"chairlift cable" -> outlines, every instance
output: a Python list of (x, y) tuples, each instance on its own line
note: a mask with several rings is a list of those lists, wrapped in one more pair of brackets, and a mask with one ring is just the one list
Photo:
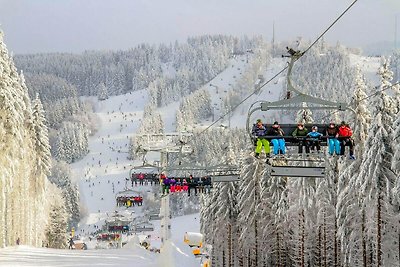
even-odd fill
[[(249, 99), (253, 94), (254, 96), (255, 91), (249, 95), (240, 102), (229, 111), (224, 114), (221, 116), (207, 127), (198, 134), (197, 136), (201, 135), (202, 133), (206, 131), (213, 126), (219, 121), (232, 112), (244, 102)], [(267, 84), (277, 77), (278, 76), (288, 68), (288, 66), (287, 66), (284, 68), (267, 81), (264, 85), (262, 85), (259, 89), (263, 86)]]
[[(359, 100), (359, 102), (366, 100), (380, 93), (393, 88), (395, 86), (400, 85), (400, 82), (396, 82), (390, 86), (381, 90), (377, 91), (372, 94), (365, 97)], [(340, 111), (337, 110), (333, 112), (331, 112), (325, 116), (320, 119), (322, 120), (329, 117), (330, 116)], [(375, 86), (374, 89), (380, 88), (379, 87), (379, 86)]]
[[(255, 90), (254, 91), (235, 106), (212, 123), (199, 133), (196, 135), (198, 136), (202, 134), (228, 115), (232, 112), (252, 96), (261, 89), (268, 84), (282, 73), (288, 68), (288, 65), (281, 70)], [(305, 51), (301, 53), (297, 59), (297, 60), (312, 48), (329, 30), (347, 13), (353, 6), (358, 0), (354, 0), (331, 24), (323, 33), (319, 35), (319, 36)]]
[(309, 51), (312, 47), (313, 46), (330, 30), (343, 16), (347, 13), (358, 0), (354, 0), (342, 13), (338, 16), (324, 32), (301, 54), (303, 54)]
[[(366, 98), (362, 98), (361, 100), (358, 101), (363, 101), (378, 94), (379, 93), (393, 88), (394, 86), (399, 85), (400, 85), (400, 82), (397, 82), (388, 87), (381, 90), (377, 91), (374, 93), (370, 95), (365, 97)], [(377, 89), (380, 87), (378, 86), (373, 87), (376, 89)]]

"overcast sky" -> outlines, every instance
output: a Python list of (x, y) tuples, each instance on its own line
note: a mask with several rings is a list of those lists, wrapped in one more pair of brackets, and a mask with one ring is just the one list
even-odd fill
[[(154, 43), (184, 41), (187, 37), (204, 34), (261, 35), (267, 40), (272, 40), (272, 26), (274, 21), (276, 40), (292, 40), (299, 36), (313, 40), (354, 0), (112, 0), (0, 0), (0, 28), (5, 34), (5, 41), (9, 50), (16, 54), (39, 52), (81, 52), (85, 50), (111, 50), (131, 48), (140, 43)], [(384, 41), (391, 42), (394, 47), (396, 14), (400, 33), (400, 0), (359, 0), (338, 24), (324, 38), (331, 43), (340, 42), (349, 46), (357, 46)], [(400, 43), (400, 34), (398, 34), (398, 43)]]

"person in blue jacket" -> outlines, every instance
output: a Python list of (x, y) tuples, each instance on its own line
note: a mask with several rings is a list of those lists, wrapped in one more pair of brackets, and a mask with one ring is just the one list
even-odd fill
[(307, 134), (307, 138), (309, 138), (310, 146), (311, 150), (313, 150), (314, 151), (316, 147), (318, 154), (320, 151), (321, 147), (320, 145), (322, 134), (318, 132), (318, 128), (317, 126), (313, 126), (312, 129), (312, 131)]
[(268, 159), (270, 152), (270, 144), (268, 140), (263, 137), (266, 136), (267, 129), (267, 125), (262, 123), (262, 119), (257, 119), (257, 123), (253, 125), (252, 132), (253, 137), (256, 139), (255, 157), (258, 158), (262, 150), (263, 145), (264, 146), (265, 154), (266, 152), (266, 156)]

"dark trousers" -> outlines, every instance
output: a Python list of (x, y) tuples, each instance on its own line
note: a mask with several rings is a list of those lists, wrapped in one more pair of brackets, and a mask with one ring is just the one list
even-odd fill
[(310, 146), (311, 150), (314, 150), (316, 147), (317, 151), (320, 151), (321, 147), (320, 146), (320, 141), (318, 140), (312, 140), (314, 141), (310, 141)]
[(194, 188), (195, 192), (195, 195), (197, 195), (197, 187), (198, 186), (190, 185), (188, 187), (188, 196), (190, 196), (191, 189)]
[(300, 153), (300, 155), (303, 151), (303, 147), (304, 145), (306, 149), (306, 153), (310, 153), (310, 151), (309, 142), (306, 140), (299, 140), (298, 153)]
[(349, 146), (350, 151), (349, 152), (349, 153), (351, 157), (354, 153), (354, 141), (350, 138), (345, 138), (347, 139), (340, 140), (340, 146), (341, 150), (340, 151), (340, 155), (344, 155), (345, 151), (345, 147), (348, 146)]

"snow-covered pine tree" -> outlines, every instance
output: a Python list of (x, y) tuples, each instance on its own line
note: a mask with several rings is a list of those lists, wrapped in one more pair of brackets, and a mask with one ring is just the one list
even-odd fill
[(367, 136), (368, 132), (369, 125), (371, 121), (371, 116), (370, 111), (368, 108), (366, 98), (367, 100), (366, 90), (367, 86), (361, 72), (361, 70), (358, 66), (356, 73), (355, 84), (355, 89), (353, 97), (352, 103), (355, 107), (354, 128), (354, 132), (353, 137), (356, 145), (356, 149), (355, 153), (357, 157), (361, 157), (364, 151), (364, 143)]
[(52, 248), (56, 248), (61, 249), (66, 248), (68, 237), (67, 231), (69, 216), (66, 210), (65, 205), (66, 201), (62, 195), (62, 190), (53, 184), (49, 184), (49, 189), (47, 193), (47, 197), (49, 200), (48, 204), (46, 208), (48, 213), (48, 219), (45, 233), (46, 239), (43, 243), (44, 246)]
[(201, 230), (205, 237), (205, 241), (212, 246), (211, 257), (211, 262), (216, 265), (222, 261), (222, 255), (219, 249), (220, 244), (221, 245), (220, 241), (217, 236), (214, 235), (216, 231), (219, 227), (219, 225), (215, 223), (217, 219), (216, 214), (217, 209), (218, 211), (218, 201), (217, 201), (220, 190), (220, 184), (213, 187), (210, 195), (207, 200), (202, 200), (202, 204), (207, 204), (207, 206), (202, 206), (201, 211), (201, 219), (202, 217), (201, 226)]
[(288, 201), (287, 194), (288, 194), (286, 185), (287, 183), (287, 178), (283, 177), (271, 177), (269, 169), (264, 172), (266, 176), (261, 185), (261, 201), (259, 205), (260, 215), (260, 225), (263, 230), (263, 242), (261, 245), (262, 248), (263, 262), (268, 260), (269, 266), (275, 266), (279, 267), (286, 266), (292, 266), (294, 263), (291, 258), (292, 252), (289, 242), (292, 237), (288, 230)]
[(372, 117), (374, 118), (369, 129), (366, 141), (368, 148), (364, 152), (359, 174), (357, 178), (359, 187), (363, 196), (362, 206), (367, 212), (366, 216), (367, 218), (366, 229), (370, 243), (370, 247), (374, 248), (370, 264), (377, 266), (395, 266), (399, 264), (398, 249), (394, 244), (398, 237), (398, 233), (393, 233), (393, 228), (397, 230), (398, 220), (393, 221), (394, 212), (393, 207), (393, 202), (394, 196), (400, 192), (392, 192), (397, 178), (391, 167), (392, 160), (394, 153), (392, 144), (393, 128), (393, 116), (396, 110), (393, 99), (383, 91), (390, 86), (391, 75), (388, 71), (388, 67), (387, 62), (384, 62), (378, 73), (381, 78), (381, 84), (376, 93), (372, 99), (370, 104), (373, 108)]
[[(216, 196), (216, 202), (212, 205), (215, 205), (215, 217), (213, 221), (214, 229), (212, 233), (215, 241), (213, 246), (219, 250), (224, 250), (225, 259), (221, 259), (218, 265), (222, 264), (222, 262), (225, 262), (225, 266), (233, 266), (234, 252), (233, 245), (235, 240), (237, 242), (236, 235), (237, 231), (236, 220), (238, 214), (237, 203), (237, 193), (238, 186), (236, 182), (216, 183), (215, 188), (218, 193)], [(226, 156), (225, 154), (223, 160), (226, 164), (233, 165), (237, 164), (231, 145)]]
[(359, 67), (357, 67), (355, 82), (355, 90), (351, 104), (355, 106), (355, 112), (353, 116), (354, 124), (354, 133), (353, 137), (355, 141), (356, 147), (355, 152), (357, 160), (350, 163), (349, 161), (342, 162), (334, 161), (330, 168), (342, 170), (338, 181), (338, 202), (336, 207), (338, 230), (338, 235), (342, 243), (342, 259), (344, 264), (351, 266), (363, 266), (367, 265), (366, 258), (367, 249), (366, 244), (366, 213), (365, 208), (361, 204), (363, 200), (363, 196), (359, 194), (359, 185), (357, 182), (357, 178), (361, 163), (362, 156), (364, 152), (364, 146), (371, 120), (371, 115), (367, 105), (366, 85)]
[[(313, 115), (312, 111), (308, 108), (306, 103), (304, 102), (302, 103), (303, 109), (301, 109), (297, 112), (295, 121), (298, 123), (301, 123), (310, 124), (314, 122)], [(309, 131), (311, 130), (310, 128)]]
[(239, 212), (237, 222), (240, 226), (239, 244), (237, 248), (240, 251), (237, 252), (240, 261), (244, 260), (256, 266), (261, 264), (261, 253), (260, 249), (261, 247), (260, 240), (262, 240), (262, 228), (260, 224), (261, 211), (258, 209), (261, 201), (261, 183), (263, 183), (265, 168), (265, 163), (261, 162), (250, 155), (244, 159), (241, 175), (241, 180), (239, 185), (238, 202)]
[[(33, 103), (33, 120), (34, 139), (36, 154), (36, 166), (34, 183), (31, 187), (30, 193), (34, 196), (36, 196), (35, 205), (38, 208), (32, 210), (34, 219), (32, 220), (35, 222), (41, 221), (37, 218), (45, 214), (44, 205), (43, 205), (46, 201), (46, 196), (47, 178), (50, 174), (51, 166), (51, 157), (48, 133), (43, 107), (37, 94), (37, 96)], [(41, 229), (35, 229), (32, 226), (32, 236), (34, 242), (38, 242), (38, 240), (43, 240), (39, 236), (44, 234), (45, 230), (45, 225), (40, 225)], [(40, 243), (36, 243), (37, 247), (41, 245)]]
[(36, 180), (35, 172), (36, 168), (36, 153), (35, 149), (32, 119), (32, 111), (27, 89), (24, 82), (24, 78), (18, 74), (13, 62), (9, 55), (3, 40), (3, 34), (0, 30), (0, 131), (2, 140), (0, 154), (0, 246), (4, 246), (13, 245), (18, 237), (23, 244), (34, 245), (41, 243), (41, 235), (35, 241), (32, 233), (41, 230), (46, 218), (45, 216), (35, 217), (33, 215), (39, 208), (35, 205), (38, 196), (29, 193)]
[(338, 187), (337, 183), (339, 174), (336, 168), (337, 160), (333, 160), (326, 170), (326, 175), (324, 179), (316, 180), (316, 189), (315, 196), (316, 200), (317, 220), (315, 229), (317, 230), (313, 237), (315, 241), (314, 252), (314, 265), (319, 266), (340, 266), (340, 244), (337, 233), (338, 231), (336, 213), (336, 209), (338, 192), (337, 194)]
[(145, 134), (159, 134), (164, 132), (164, 124), (160, 113), (156, 111), (156, 107), (152, 105), (147, 105), (144, 110), (143, 117), (142, 121), (139, 127), (138, 133)]
[(76, 226), (79, 221), (80, 217), (79, 198), (78, 186), (71, 181), (72, 174), (69, 166), (66, 162), (60, 161), (52, 161), (52, 167), (51, 174), (49, 177), (49, 181), (54, 184), (60, 189), (61, 189), (64, 202), (65, 211), (68, 213), (68, 222), (67, 220), (68, 227)]
[(294, 254), (291, 255), (296, 264), (303, 265), (308, 262), (314, 263), (314, 257), (317, 243), (315, 242), (317, 233), (315, 231), (317, 228), (317, 210), (315, 193), (316, 195), (316, 187), (315, 180), (312, 180), (304, 178), (297, 178), (289, 180), (292, 181), (287, 184), (288, 190), (289, 207), (288, 214), (290, 219), (288, 229), (291, 229), (291, 234), (293, 235), (290, 246), (292, 247)]
[(108, 90), (104, 83), (100, 83), (97, 87), (97, 94), (98, 98), (100, 101), (105, 100), (109, 98), (109, 95)]

